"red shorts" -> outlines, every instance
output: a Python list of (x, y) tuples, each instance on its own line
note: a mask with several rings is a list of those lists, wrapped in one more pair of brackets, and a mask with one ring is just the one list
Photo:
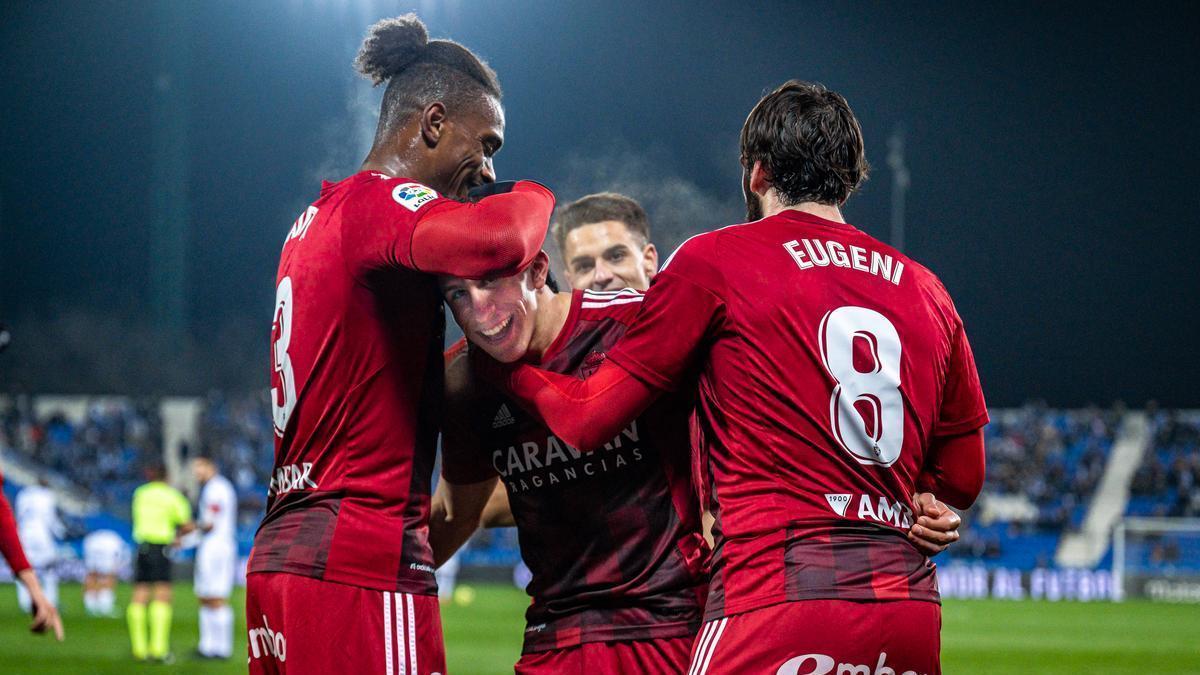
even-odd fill
[(572, 647), (522, 655), (515, 667), (516, 675), (610, 675), (620, 675), (634, 673), (641, 675), (682, 675), (688, 671), (690, 652), (695, 639), (689, 636), (685, 637), (630, 641), (586, 643)]
[(705, 623), (696, 641), (689, 675), (718, 675), (752, 673), (779, 675), (837, 675), (847, 673), (871, 675), (940, 675), (940, 604), (922, 601), (859, 602), (842, 600), (808, 600), (783, 603)]
[(381, 591), (334, 583), (286, 573), (254, 573), (247, 577), (246, 609), (249, 638), (249, 673), (254, 674), (304, 674), (353, 673), (367, 675), (430, 675), (446, 673), (438, 597)]

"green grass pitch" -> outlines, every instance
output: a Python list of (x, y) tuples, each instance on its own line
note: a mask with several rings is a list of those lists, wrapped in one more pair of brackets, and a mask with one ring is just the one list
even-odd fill
[[(1164, 605), (1143, 602), (1086, 604), (1021, 601), (947, 601), (943, 614), (943, 666), (945, 673), (1035, 673), (1041, 675), (1074, 673), (1135, 674), (1200, 673), (1200, 606)], [(190, 655), (197, 638), (197, 606), (188, 584), (177, 585), (172, 645), (178, 661), (172, 666), (134, 664), (128, 657), (128, 639), (123, 619), (89, 619), (83, 612), (80, 586), (66, 584), (61, 591), (68, 640), (61, 644), (27, 633), (27, 621), (17, 607), (13, 586), (0, 584), (0, 673), (7, 675), (48, 675), (62, 673), (246, 673), (245, 656), (222, 663), (193, 660)], [(480, 586), (472, 604), (444, 607), (443, 619), (448, 658), (448, 672), (454, 675), (509, 673), (519, 651), (525, 596), (515, 589), (499, 586)], [(235, 597), (238, 636), (235, 653), (245, 655), (246, 644), (242, 615), (243, 599), (240, 589)], [(122, 609), (130, 591), (126, 585), (118, 595)]]

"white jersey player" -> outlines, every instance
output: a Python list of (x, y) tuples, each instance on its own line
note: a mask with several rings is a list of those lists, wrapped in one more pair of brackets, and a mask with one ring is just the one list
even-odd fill
[[(57, 568), (59, 539), (64, 535), (65, 529), (58, 515), (57, 498), (43, 478), (38, 484), (23, 488), (17, 496), (14, 504), (19, 536), (29, 562), (41, 580), (46, 596), (52, 604), (58, 606), (58, 589)], [(23, 585), (17, 585), (20, 607), (27, 612), (31, 610), (30, 596)]]
[(233, 613), (228, 601), (234, 583), (237, 554), (236, 536), (237, 504), (236, 492), (231, 482), (219, 473), (212, 459), (198, 456), (192, 462), (193, 473), (202, 486), (197, 518), (197, 530), (201, 539), (197, 546), (195, 572), (195, 592), (200, 602), (200, 639), (197, 652), (205, 658), (230, 658), (233, 648)]
[(119, 534), (112, 530), (102, 529), (88, 534), (83, 541), (83, 555), (86, 572), (84, 584), (84, 599), (85, 609), (89, 615), (111, 617), (116, 616), (114, 605), (116, 580), (123, 567), (131, 561), (129, 544)]

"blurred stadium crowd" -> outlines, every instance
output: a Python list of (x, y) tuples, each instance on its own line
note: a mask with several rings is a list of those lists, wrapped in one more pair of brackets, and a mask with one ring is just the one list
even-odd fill
[[(1052, 567), (1061, 536), (1080, 528), (1104, 471), (1126, 412), (1122, 407), (1057, 410), (1034, 403), (1021, 408), (994, 410), (986, 432), (988, 471), (986, 486), (977, 506), (966, 513), (962, 539), (938, 560), (941, 565), (958, 563), (1024, 570)], [(0, 401), (0, 457), (45, 478), (61, 491), (77, 495), (92, 509), (118, 520), (127, 519), (132, 490), (143, 480), (139, 468), (161, 452), (163, 427), (156, 399), (109, 399), (89, 404), (81, 421), (74, 421), (60, 409), (35, 404), (30, 397), (18, 396)], [(183, 448), (184, 457), (195, 450), (214, 457), (224, 473), (235, 485), (239, 502), (239, 547), (245, 556), (264, 508), (274, 444), (268, 392), (232, 396), (215, 392), (202, 399), (194, 448)], [(1132, 480), (1125, 516), (1200, 517), (1200, 412), (1148, 409), (1151, 441)], [(513, 530), (482, 531), (462, 557), (463, 565), (510, 566), (520, 559)], [(1155, 539), (1148, 555), (1151, 563), (1175, 564), (1186, 554), (1174, 537)], [(78, 520), (66, 519), (75, 538), (85, 533)], [(20, 485), (10, 479), (4, 488), (14, 496)], [(1111, 560), (1111, 552), (1096, 565), (1103, 569)]]

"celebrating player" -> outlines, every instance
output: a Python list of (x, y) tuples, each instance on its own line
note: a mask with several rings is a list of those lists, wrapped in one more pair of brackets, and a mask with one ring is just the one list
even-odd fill
[(507, 386), (566, 442), (582, 449), (599, 447), (662, 394), (699, 375), (698, 439), (702, 479), (711, 483), (717, 510), (717, 540), (704, 627), (693, 651), (693, 673), (828, 672), (839, 669), (939, 672), (940, 611), (933, 564), (908, 541), (914, 488), (930, 488), (954, 507), (969, 507), (982, 485), (985, 405), (964, 327), (945, 289), (930, 271), (843, 221), (840, 207), (864, 179), (867, 167), (859, 123), (842, 97), (819, 86), (791, 81), (764, 97), (749, 115), (740, 138), (749, 222), (693, 237), (667, 261), (642, 305), (637, 321), (592, 375), (585, 380), (520, 365), (505, 379)]
[[(14, 576), (29, 595), (31, 601), (33, 618), (32, 631), (36, 633), (52, 630), (57, 640), (62, 641), (64, 637), (62, 622), (56, 607), (46, 596), (42, 589), (36, 573), (27, 560), (19, 538), (17, 526), (11, 507), (1, 491), (0, 494), (0, 554), (8, 564)], [(0, 473), (0, 489), (3, 485), (3, 475)]]
[(205, 456), (194, 457), (191, 463), (193, 475), (202, 486), (199, 503), (196, 529), (200, 537), (195, 560), (194, 589), (200, 603), (199, 616), (199, 643), (197, 651), (204, 658), (228, 658), (232, 655), (234, 616), (228, 601), (234, 582), (237, 557), (236, 530), (237, 506), (236, 492), (231, 482), (219, 473), (213, 460)]
[(445, 664), (431, 550), (427, 541), (429, 497), (443, 390), (443, 317), (435, 273), (473, 278), (511, 274), (525, 267), (539, 250), (553, 206), (553, 195), (541, 185), (525, 181), (493, 190), (475, 203), (454, 200), (494, 181), (493, 156), (502, 144), (505, 123), (495, 73), (467, 48), (446, 40), (428, 40), (424, 25), (413, 15), (378, 22), (371, 28), (355, 63), (360, 72), (386, 87), (374, 144), (359, 173), (324, 188), (287, 234), (278, 270), (273, 335), (273, 408), (276, 436), (275, 466), (265, 518), (257, 534), (249, 566), (247, 608), (251, 672), (331, 673), (445, 672)]
[[(665, 399), (614, 437), (600, 452), (586, 455), (561, 443), (542, 424), (473, 377), (465, 341), (448, 352), (446, 425), (443, 438), (443, 477), (435, 501), (430, 540), (439, 563), (474, 530), (479, 508), (500, 475), (518, 530), (522, 554), (532, 573), (523, 655), (515, 668), (520, 673), (600, 672), (684, 672), (701, 616), (708, 549), (700, 532), (700, 507), (689, 476), (688, 417), (693, 407), (686, 396)], [(636, 315), (642, 296), (636, 291), (555, 293), (547, 284), (549, 258), (542, 252), (525, 272), (504, 278), (479, 281), (443, 277), (442, 290), (458, 324), (476, 345), (501, 362), (531, 359), (556, 372), (578, 374), (594, 368)]]
[(574, 288), (607, 291), (631, 288), (645, 291), (658, 269), (658, 251), (651, 241), (649, 220), (642, 206), (632, 198), (617, 193), (605, 192), (585, 196), (563, 207), (555, 220), (553, 233), (565, 266), (567, 282)]

